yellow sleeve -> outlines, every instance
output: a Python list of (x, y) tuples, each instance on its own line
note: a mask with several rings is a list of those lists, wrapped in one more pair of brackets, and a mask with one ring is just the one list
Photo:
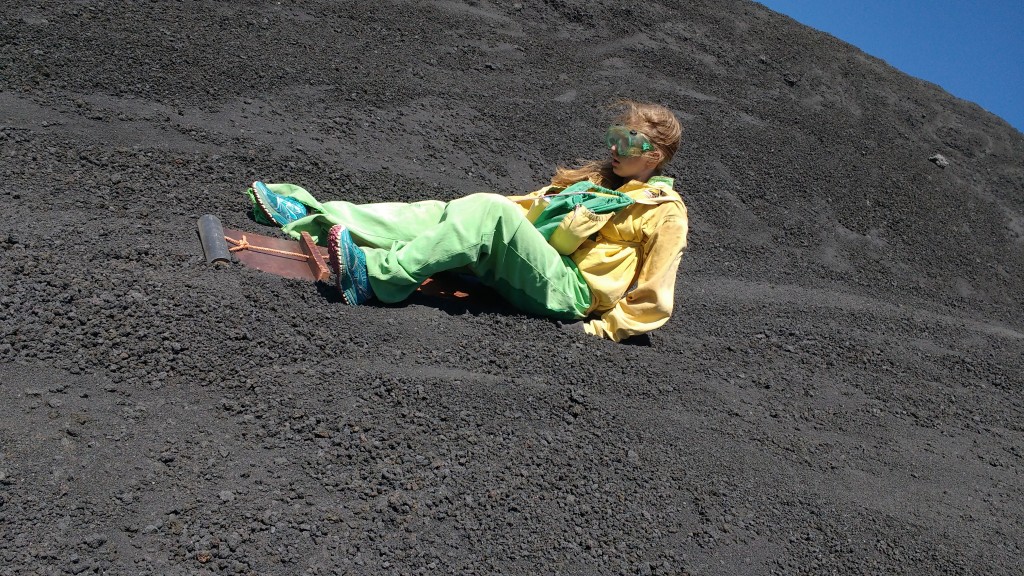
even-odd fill
[(600, 318), (585, 323), (584, 330), (589, 334), (619, 342), (623, 339), (654, 330), (668, 321), (673, 309), (675, 280), (686, 243), (688, 224), (685, 207), (675, 202), (662, 205), (652, 220), (652, 227), (643, 246), (642, 259), (635, 289), (631, 290)]

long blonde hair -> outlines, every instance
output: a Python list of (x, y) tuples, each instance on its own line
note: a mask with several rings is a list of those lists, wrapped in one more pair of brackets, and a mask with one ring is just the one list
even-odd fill
[[(616, 123), (641, 132), (647, 136), (660, 154), (661, 158), (653, 174), (661, 175), (664, 167), (673, 157), (679, 147), (682, 133), (682, 126), (672, 111), (662, 105), (651, 103), (641, 103), (630, 100), (621, 100), (615, 104), (624, 108), (616, 118)], [(550, 184), (562, 187), (586, 180), (607, 188), (616, 189), (624, 183), (622, 178), (613, 173), (610, 157), (603, 160), (587, 161), (575, 168), (558, 167)]]

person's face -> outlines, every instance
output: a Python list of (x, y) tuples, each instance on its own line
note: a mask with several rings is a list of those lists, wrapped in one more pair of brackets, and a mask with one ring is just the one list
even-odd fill
[(618, 152), (614, 146), (611, 149), (613, 172), (618, 176), (627, 179), (635, 179), (644, 174), (649, 174), (653, 171), (657, 164), (657, 160), (652, 158), (649, 154), (634, 157), (624, 156), (619, 156)]
[(612, 156), (612, 168), (614, 173), (621, 178), (628, 179), (647, 180), (656, 168), (661, 156), (660, 152), (654, 148), (646, 136), (639, 132), (620, 125), (610, 127), (606, 135), (605, 140)]

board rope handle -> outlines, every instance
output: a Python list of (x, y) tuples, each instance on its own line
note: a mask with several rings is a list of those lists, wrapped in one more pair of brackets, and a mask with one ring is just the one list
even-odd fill
[(234, 247), (229, 248), (229, 252), (235, 252), (248, 249), (254, 251), (285, 256), (297, 257), (304, 261), (309, 259), (308, 254), (275, 249), (251, 244), (248, 241), (246, 235), (243, 234), (241, 240), (237, 240), (227, 236), (223, 238)]

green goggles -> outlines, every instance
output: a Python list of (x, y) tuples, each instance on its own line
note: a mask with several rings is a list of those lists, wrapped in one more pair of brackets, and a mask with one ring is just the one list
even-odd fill
[(634, 129), (630, 129), (621, 125), (613, 125), (607, 131), (605, 137), (606, 146), (610, 149), (614, 147), (618, 156), (633, 157), (640, 156), (647, 152), (655, 150), (655, 148), (646, 135)]

